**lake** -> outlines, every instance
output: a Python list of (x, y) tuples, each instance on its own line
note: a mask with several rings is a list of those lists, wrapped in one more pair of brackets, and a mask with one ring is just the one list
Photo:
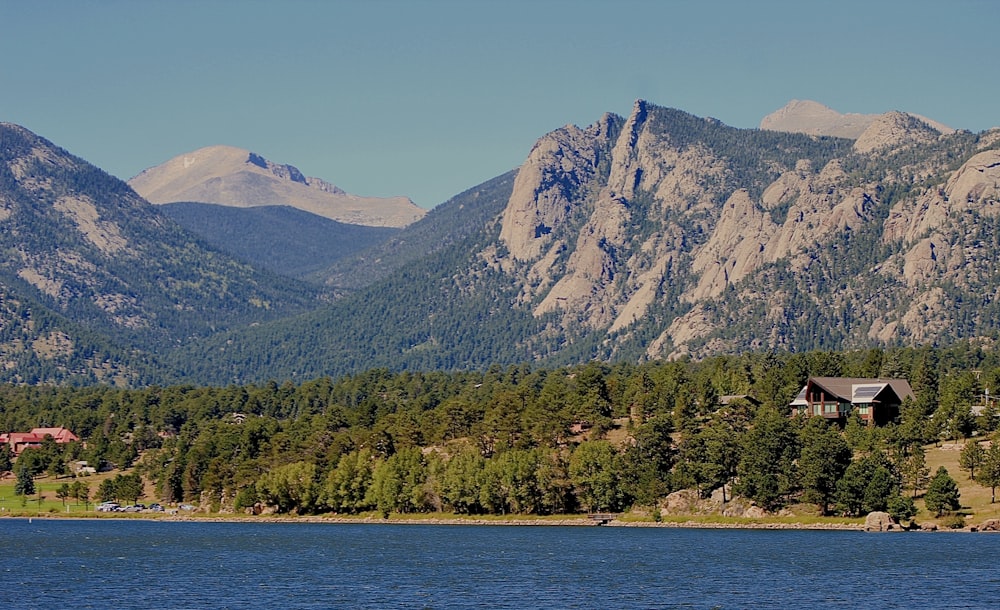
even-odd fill
[(0, 519), (0, 606), (7, 608), (732, 608), (990, 608), (1000, 603), (1000, 534), (906, 533), (870, 534), (846, 531), (738, 530), (660, 528), (207, 522), (92, 520)]

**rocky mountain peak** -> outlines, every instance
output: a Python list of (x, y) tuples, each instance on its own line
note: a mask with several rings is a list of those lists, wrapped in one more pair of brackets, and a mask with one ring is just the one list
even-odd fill
[(866, 153), (881, 149), (900, 146), (907, 144), (919, 144), (928, 143), (938, 139), (943, 132), (920, 117), (897, 111), (892, 111), (879, 116), (859, 135), (854, 144), (854, 151)]
[(782, 108), (764, 117), (759, 126), (761, 130), (780, 131), (811, 135), (840, 137), (856, 139), (879, 115), (853, 113), (843, 114), (815, 101), (793, 99)]
[(218, 145), (207, 147), (177, 156), (160, 165), (145, 170), (130, 180), (129, 184), (141, 195), (152, 203), (195, 202), (241, 207), (252, 207), (272, 205), (287, 205), (344, 223), (373, 226), (403, 227), (421, 218), (427, 212), (405, 197), (377, 198), (352, 195), (324, 180), (306, 176), (293, 165), (274, 163), (257, 153), (231, 146)]
[(886, 122), (898, 122), (902, 119), (898, 115), (902, 114), (923, 124), (940, 134), (948, 134), (955, 131), (947, 126), (928, 118), (910, 113), (892, 112), (880, 114), (841, 113), (815, 101), (809, 100), (791, 100), (787, 105), (763, 118), (758, 128), (764, 130), (858, 139), (875, 123), (883, 124), (869, 135), (870, 142), (862, 144), (862, 148), (869, 150), (872, 143), (891, 136), (887, 133)]

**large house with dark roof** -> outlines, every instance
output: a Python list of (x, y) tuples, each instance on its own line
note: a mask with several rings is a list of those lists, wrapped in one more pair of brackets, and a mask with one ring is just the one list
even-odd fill
[(856, 413), (862, 421), (872, 425), (884, 425), (894, 420), (899, 416), (902, 403), (907, 398), (914, 399), (914, 394), (907, 380), (901, 379), (886, 379), (819, 377), (814, 377), (809, 379), (797, 396), (790, 404), (794, 414), (825, 417), (843, 424), (852, 413)]

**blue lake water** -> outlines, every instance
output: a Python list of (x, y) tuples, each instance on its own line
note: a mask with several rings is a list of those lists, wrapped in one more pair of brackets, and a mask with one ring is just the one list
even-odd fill
[(155, 521), (1, 519), (0, 528), (0, 608), (718, 608), (994, 608), (1000, 606), (1000, 534), (917, 533), (869, 534), (839, 531), (710, 530), (661, 528), (470, 526), (363, 524), (159, 522)]

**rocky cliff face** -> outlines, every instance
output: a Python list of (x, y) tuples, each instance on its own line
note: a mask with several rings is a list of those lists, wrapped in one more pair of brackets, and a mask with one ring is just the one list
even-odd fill
[(989, 300), (1000, 296), (1000, 282), (988, 259), (998, 255), (1000, 160), (997, 137), (956, 132), (924, 118), (898, 112), (863, 117), (838, 115), (809, 104), (785, 110), (761, 124), (771, 129), (789, 128), (791, 118), (811, 115), (827, 123), (812, 133), (851, 133), (848, 139), (740, 130), (638, 101), (627, 119), (609, 115), (587, 128), (569, 126), (541, 138), (523, 166), (501, 221), (500, 239), (509, 254), (496, 262), (522, 286), (519, 302), (568, 336), (609, 332), (604, 347), (610, 355), (632, 342), (653, 358), (745, 348), (813, 348), (824, 342), (846, 348), (866, 344), (923, 341), (959, 334), (992, 334), (996, 330), (980, 311), (958, 334), (948, 320), (954, 305), (972, 290), (987, 290)]
[(305, 176), (294, 166), (274, 163), (253, 152), (229, 146), (211, 146), (178, 156), (160, 165), (147, 169), (129, 181), (129, 185), (150, 202), (160, 204), (179, 202), (197, 202), (243, 207), (286, 205), (337, 221), (352, 224), (389, 227), (403, 227), (421, 218), (427, 212), (405, 197), (379, 198), (352, 195), (321, 179)]

